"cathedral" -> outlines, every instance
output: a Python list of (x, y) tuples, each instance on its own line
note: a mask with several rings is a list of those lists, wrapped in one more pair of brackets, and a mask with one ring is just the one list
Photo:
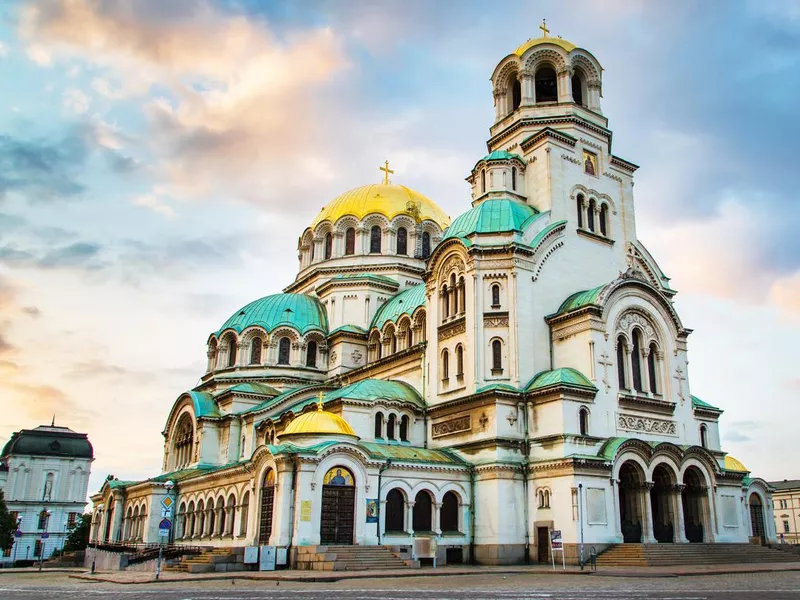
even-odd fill
[(378, 182), (349, 190), (327, 203), (298, 237), (298, 276), (279, 293), (254, 300), (234, 312), (207, 337), (207, 367), (198, 385), (177, 397), (165, 422), (162, 473), (141, 482), (109, 478), (93, 498), (92, 542), (158, 542), (163, 499), (175, 502), (171, 544), (215, 547), (274, 546), (293, 564), (303, 547), (338, 545), (412, 547), (418, 538), (436, 539), (440, 560), (498, 564), (551, 561), (550, 533), (560, 530), (567, 561), (575, 561), (582, 543), (599, 551), (620, 543), (768, 542), (775, 539), (769, 486), (721, 448), (719, 422), (723, 410), (691, 394), (687, 355), (690, 332), (675, 309), (670, 280), (637, 237), (633, 185), (637, 165), (612, 153), (612, 134), (601, 108), (603, 68), (591, 53), (549, 32), (527, 41), (500, 61), (491, 76), (495, 115), (484, 156), (468, 171), (463, 214), (451, 219), (431, 198), (390, 180), (393, 172), (385, 162)]

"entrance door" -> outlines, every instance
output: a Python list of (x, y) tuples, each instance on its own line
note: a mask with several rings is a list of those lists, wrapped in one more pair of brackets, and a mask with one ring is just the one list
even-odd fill
[(672, 506), (673, 502), (672, 491), (675, 484), (671, 473), (665, 465), (661, 464), (655, 468), (653, 475), (654, 486), (650, 492), (653, 528), (653, 535), (658, 543), (670, 543), (674, 541), (673, 510)]
[(355, 497), (355, 489), (353, 476), (348, 470), (342, 467), (334, 467), (325, 475), (322, 488), (322, 505), (320, 531), (321, 535), (321, 545), (348, 545), (353, 544), (354, 530)]
[(621, 531), (624, 543), (642, 543), (642, 503), (644, 484), (644, 475), (640, 468), (634, 462), (628, 461), (621, 466), (619, 478), (619, 494)]
[(538, 562), (542, 563), (546, 563), (550, 561), (549, 550), (549, 531), (547, 527), (537, 527), (537, 549), (538, 553), (537, 558)]
[(259, 524), (259, 545), (268, 545), (271, 534), (273, 518), (275, 473), (271, 468), (265, 475), (261, 491), (261, 504)]
[(763, 508), (760, 499), (756, 494), (751, 494), (749, 505), (752, 533), (752, 537), (756, 537), (760, 538), (762, 545), (766, 541)]

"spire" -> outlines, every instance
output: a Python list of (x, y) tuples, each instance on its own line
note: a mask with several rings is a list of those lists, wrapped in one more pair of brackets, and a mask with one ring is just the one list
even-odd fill
[(53, 415), (51, 423), (51, 427), (54, 427), (55, 415)]

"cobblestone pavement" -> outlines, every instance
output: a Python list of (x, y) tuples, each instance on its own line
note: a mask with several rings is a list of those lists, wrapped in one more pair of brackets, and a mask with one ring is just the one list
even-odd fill
[(69, 578), (64, 574), (13, 574), (0, 577), (0, 599), (43, 600), (61, 599), (78, 600), (222, 600), (330, 600), (336, 598), (351, 600), (479, 600), (483, 599), (516, 600), (631, 600), (640, 599), (663, 600), (723, 600), (800, 599), (800, 572), (785, 572), (662, 578), (636, 577), (567, 576), (550, 574), (484, 575), (437, 577), (392, 580), (387, 578), (373, 580), (367, 579), (320, 583), (257, 581), (222, 581), (145, 584), (135, 586), (88, 582)]

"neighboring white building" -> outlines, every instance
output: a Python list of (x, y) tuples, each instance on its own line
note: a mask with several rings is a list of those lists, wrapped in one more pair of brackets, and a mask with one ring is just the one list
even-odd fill
[(3, 490), (8, 509), (17, 521), (21, 537), (15, 537), (14, 548), (3, 555), (0, 561), (7, 562), (14, 560), (48, 558), (54, 551), (63, 547), (67, 531), (85, 510), (91, 464), (94, 458), (92, 445), (85, 434), (77, 433), (66, 427), (42, 425), (33, 429), (24, 429), (13, 434), (0, 455), (0, 486)]
[(414, 535), (438, 535), (442, 552), (491, 564), (548, 560), (548, 532), (560, 528), (570, 559), (581, 538), (598, 549), (620, 542), (740, 542), (775, 539), (768, 486), (722, 450), (718, 422), (722, 411), (691, 395), (688, 368), (688, 329), (677, 314), (669, 279), (637, 237), (633, 186), (634, 164), (611, 153), (611, 132), (601, 110), (602, 67), (591, 53), (560, 38), (542, 37), (525, 43), (500, 61), (491, 78), (496, 113), (485, 155), (470, 170), (468, 210), (452, 222), (432, 200), (385, 177), (383, 183), (355, 188), (328, 203), (298, 239), (299, 272), (283, 293), (261, 298), (239, 309), (207, 338), (207, 368), (198, 386), (177, 398), (165, 423), (163, 473), (144, 482), (109, 480), (94, 497), (93, 541), (155, 542), (166, 480), (176, 481), (176, 544), (228, 546), (267, 544), (282, 547), (345, 544), (409, 546)]
[(785, 480), (768, 482), (773, 489), (774, 518), (776, 531), (780, 539), (789, 544), (800, 544), (800, 480)]

